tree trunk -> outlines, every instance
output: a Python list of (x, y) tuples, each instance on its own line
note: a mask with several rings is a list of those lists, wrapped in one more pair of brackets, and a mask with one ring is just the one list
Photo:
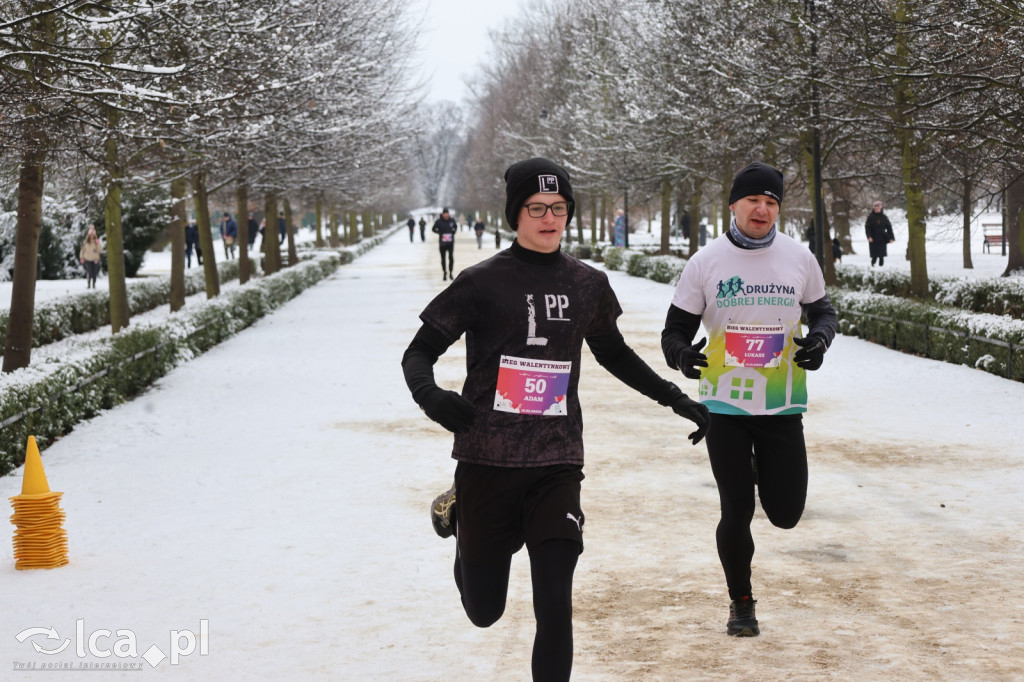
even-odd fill
[(577, 230), (577, 237), (580, 244), (584, 244), (584, 230), (585, 232), (583, 217), (585, 200), (585, 196), (578, 200), (577, 201), (577, 206), (580, 214), (575, 217)]
[(372, 221), (372, 214), (365, 210), (362, 214), (362, 233), (360, 239), (367, 239), (374, 236)]
[(732, 219), (732, 214), (729, 208), (729, 198), (733, 177), (733, 172), (727, 167), (723, 171), (721, 198), (720, 196), (722, 213), (721, 224), (721, 232), (719, 232), (719, 224), (716, 222), (715, 231), (715, 238), (729, 231)]
[(689, 204), (688, 211), (690, 215), (690, 224), (689, 257), (695, 255), (699, 247), (700, 223), (700, 208), (702, 201), (702, 196), (704, 180), (699, 177), (692, 177), (693, 190), (689, 198)]
[[(835, 286), (836, 282), (835, 264), (832, 255), (832, 240), (829, 219), (824, 203), (824, 187), (822, 187), (820, 193), (822, 203), (820, 212), (821, 216), (821, 226), (815, 219), (815, 255), (817, 260), (820, 254), (819, 262), (826, 284)], [(812, 200), (812, 208), (819, 192), (815, 182), (816, 173), (814, 171), (814, 156), (810, 149), (810, 145), (804, 144), (804, 157), (808, 180), (808, 190)], [(812, 133), (808, 133), (808, 139)]]
[(208, 199), (204, 171), (197, 171), (193, 176), (193, 192), (200, 246), (203, 252), (203, 261), (206, 293), (208, 299), (219, 295), (219, 277), (212, 237)]
[(908, 227), (908, 241), (907, 252), (911, 267), (911, 290), (916, 296), (925, 297), (928, 293), (929, 283), (927, 270), (925, 237), (926, 233), (925, 209), (920, 175), (919, 150), (913, 139), (914, 132), (906, 128), (901, 128), (899, 133), (901, 150), (903, 185), (906, 204)]
[(129, 326), (130, 312), (127, 297), (126, 279), (124, 259), (122, 215), (121, 201), (122, 195), (121, 179), (123, 175), (119, 164), (117, 142), (111, 135), (105, 142), (105, 162), (109, 176), (104, 202), (105, 232), (109, 294), (110, 317), (112, 333), (116, 334), (123, 328)]
[(843, 254), (853, 254), (852, 242), (850, 232), (850, 216), (851, 204), (849, 200), (842, 196), (837, 195), (833, 190), (832, 215), (832, 219), (835, 230), (836, 237), (839, 238)]
[(601, 199), (601, 217), (600, 238), (600, 242), (604, 242), (607, 241), (607, 229), (609, 220), (608, 215), (610, 208), (608, 205), (608, 199), (607, 192), (602, 192)]
[(678, 228), (681, 239), (687, 238), (683, 234), (683, 214), (684, 210), (688, 211), (688, 205), (685, 194), (685, 188), (687, 184), (687, 177), (682, 175), (675, 184), (676, 224)]
[(315, 246), (321, 249), (324, 245), (322, 229), (323, 213), (322, 197), (318, 195), (315, 200), (315, 219), (316, 223), (315, 230)]
[(1008, 258), (1007, 267), (1001, 276), (1009, 276), (1024, 269), (1024, 243), (1021, 239), (1021, 224), (1024, 218), (1024, 174), (1020, 174), (1007, 188), (1005, 194), (1006, 198), (1005, 203), (1007, 214), (1006, 232), (1007, 236)]
[(660, 248), (659, 253), (666, 256), (670, 251), (669, 241), (671, 228), (672, 188), (671, 180), (665, 179), (662, 182), (661, 209), (661, 223)]
[(244, 181), (236, 187), (236, 221), (238, 228), (238, 234), (236, 240), (239, 251), (239, 283), (244, 284), (249, 281), (252, 274), (252, 265), (250, 261), (248, 250), (249, 242), (248, 215), (248, 187)]
[(853, 206), (850, 195), (851, 187), (849, 183), (836, 179), (829, 184), (833, 198), (832, 207), (832, 223), (835, 235), (839, 238), (843, 255), (856, 254), (851, 233), (851, 217)]
[(822, 205), (823, 224), (823, 228), (821, 232), (823, 241), (824, 269), (824, 279), (827, 285), (834, 286), (837, 284), (837, 278), (835, 266), (835, 261), (832, 255), (832, 233), (829, 216)]
[(25, 152), (22, 157), (18, 188), (15, 252), (11, 299), (2, 370), (7, 373), (29, 366), (33, 342), (34, 300), (36, 284), (39, 236), (41, 227), (45, 153), (41, 146), (45, 138), (40, 134), (37, 138), (40, 146)]
[(962, 185), (962, 200), (963, 228), (962, 248), (963, 258), (963, 267), (966, 269), (973, 269), (973, 264), (971, 250), (971, 227), (972, 199), (973, 183), (969, 177), (964, 177)]
[(346, 245), (353, 245), (357, 243), (359, 239), (358, 223), (356, 211), (348, 211), (348, 225)]
[[(894, 99), (893, 114), (897, 139), (900, 147), (902, 180), (905, 198), (908, 226), (907, 256), (911, 266), (911, 292), (917, 296), (924, 297), (928, 294), (928, 280), (926, 254), (926, 221), (921, 176), (919, 143), (915, 140), (916, 130), (913, 119), (914, 95), (912, 83), (902, 77), (894, 83)], [(902, 31), (895, 34), (896, 65), (902, 70), (906, 70), (911, 48), (908, 35)], [(907, 21), (910, 13), (906, 0), (902, 0), (894, 5), (894, 18), (901, 22)]]
[(600, 216), (598, 210), (599, 205), (597, 192), (593, 192), (591, 195), (591, 245), (596, 245), (598, 241), (598, 227), (600, 220)]
[(171, 252), (170, 305), (171, 313), (181, 309), (185, 303), (185, 228), (187, 223), (186, 206), (187, 181), (183, 178), (177, 178), (170, 183), (170, 193), (172, 201), (171, 210), (170, 232)]
[(329, 220), (329, 246), (332, 248), (336, 248), (340, 245), (341, 241), (339, 237), (339, 222), (336, 209), (332, 207), (330, 211)]
[(296, 265), (298, 260), (295, 242), (295, 237), (290, 200), (286, 195), (283, 199), (284, 216), (286, 226), (288, 257), (288, 267)]
[(266, 223), (264, 238), (264, 243), (266, 247), (264, 271), (268, 276), (279, 271), (281, 267), (281, 259), (279, 229), (277, 221), (278, 201), (273, 191), (268, 189), (264, 196)]

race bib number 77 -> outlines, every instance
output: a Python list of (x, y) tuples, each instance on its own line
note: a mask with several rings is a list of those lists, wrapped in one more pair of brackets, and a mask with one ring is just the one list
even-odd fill
[(568, 361), (558, 361), (538, 360), (502, 355), (500, 361), (494, 406), (495, 410), (521, 414), (559, 416), (566, 416), (566, 395), (568, 390), (572, 363)]
[(732, 366), (771, 368), (779, 366), (786, 338), (783, 325), (727, 324), (725, 335), (725, 344), (726, 356), (725, 365)]

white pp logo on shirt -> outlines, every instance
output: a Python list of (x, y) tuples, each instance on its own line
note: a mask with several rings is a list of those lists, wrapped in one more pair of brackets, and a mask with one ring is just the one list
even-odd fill
[(544, 193), (559, 193), (558, 182), (558, 178), (554, 175), (538, 175), (539, 185), (539, 192)]

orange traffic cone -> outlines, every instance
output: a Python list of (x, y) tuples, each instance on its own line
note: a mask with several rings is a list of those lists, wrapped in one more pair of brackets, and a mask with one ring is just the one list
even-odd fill
[(10, 498), (15, 511), (11, 521), (16, 527), (13, 543), (17, 569), (54, 568), (68, 564), (66, 530), (61, 526), (66, 516), (60, 508), (60, 499), (63, 493), (50, 491), (35, 438), (29, 435), (24, 468), (22, 494)]

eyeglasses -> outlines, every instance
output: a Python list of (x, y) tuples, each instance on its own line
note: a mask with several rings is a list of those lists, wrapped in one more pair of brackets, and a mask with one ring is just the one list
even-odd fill
[(527, 210), (530, 217), (537, 219), (543, 218), (550, 209), (553, 216), (562, 217), (566, 216), (571, 202), (558, 202), (550, 205), (542, 203), (535, 203), (525, 204), (523, 207)]

